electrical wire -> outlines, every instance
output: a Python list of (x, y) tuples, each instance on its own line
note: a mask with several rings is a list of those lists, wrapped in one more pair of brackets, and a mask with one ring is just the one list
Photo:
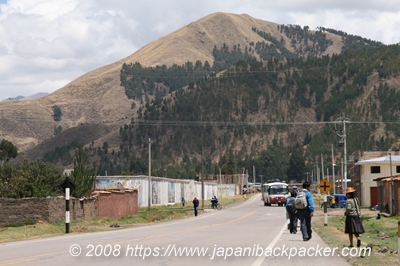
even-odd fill
[[(164, 126), (284, 126), (288, 125), (292, 126), (301, 125), (312, 125), (335, 124), (339, 122), (335, 121), (280, 121), (282, 122), (274, 121), (196, 121), (174, 120), (156, 120), (134, 119), (132, 122), (129, 117), (125, 119), (112, 119), (108, 120), (96, 119), (89, 119), (84, 122), (80, 122), (82, 124), (121, 124), (125, 121), (129, 121), (129, 123), (135, 126), (145, 125)], [(29, 122), (44, 121), (55, 121), (51, 116), (34, 116), (30, 117), (22, 116), (0, 116), (0, 120), (12, 120)], [(348, 124), (400, 124), (400, 121), (349, 121)], [(62, 116), (62, 122), (79, 122), (76, 119), (69, 118)]]

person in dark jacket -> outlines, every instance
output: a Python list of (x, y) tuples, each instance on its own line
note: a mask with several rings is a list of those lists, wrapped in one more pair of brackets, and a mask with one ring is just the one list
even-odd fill
[(216, 196), (213, 196), (213, 198), (211, 200), (212, 207), (213, 209), (217, 207), (218, 200)]
[(199, 201), (195, 196), (193, 202), (194, 211), (194, 215), (196, 216), (198, 215), (198, 211)]
[[(289, 228), (288, 228), (291, 234), (296, 234), (297, 232), (297, 226), (298, 220), (297, 215), (297, 211), (295, 207), (295, 199), (297, 195), (298, 194), (294, 191), (291, 191), (291, 196), (287, 198), (286, 205), (287, 212), (289, 216), (290, 221), (289, 226)], [(293, 208), (289, 207), (292, 205), (290, 204), (293, 204)]]
[(357, 197), (354, 196), (355, 189), (351, 187), (347, 187), (345, 192), (347, 200), (346, 203), (346, 209), (344, 215), (346, 216), (345, 225), (345, 233), (349, 235), (350, 246), (348, 247), (353, 247), (353, 234), (357, 240), (357, 247), (361, 247), (361, 240), (360, 235), (365, 232), (360, 216), (361, 216), (360, 209), (360, 203)]

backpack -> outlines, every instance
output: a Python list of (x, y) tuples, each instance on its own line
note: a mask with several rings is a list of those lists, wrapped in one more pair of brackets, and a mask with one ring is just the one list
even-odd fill
[(296, 209), (306, 209), (308, 205), (306, 197), (306, 192), (302, 191), (300, 192), (299, 192), (295, 200), (295, 205)]
[(297, 210), (295, 204), (295, 200), (294, 198), (290, 198), (287, 204), (287, 208), (288, 212), (296, 214), (294, 213), (297, 213)]

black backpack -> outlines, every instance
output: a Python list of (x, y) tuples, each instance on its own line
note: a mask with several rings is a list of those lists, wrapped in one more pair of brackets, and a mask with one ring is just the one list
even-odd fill
[(295, 204), (295, 199), (293, 198), (291, 198), (288, 200), (287, 207), (288, 212), (296, 214), (294, 213), (297, 213), (297, 210)]

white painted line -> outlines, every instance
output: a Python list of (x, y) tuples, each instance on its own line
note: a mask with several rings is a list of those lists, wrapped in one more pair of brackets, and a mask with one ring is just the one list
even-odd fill
[[(267, 249), (272, 249), (275, 245), (283, 233), (286, 228), (287, 228), (287, 225), (286, 222), (281, 230), (273, 240), (268, 246)], [(258, 266), (262, 265), (262, 264), (266, 258), (266, 256), (259, 256), (253, 263), (251, 266)]]

